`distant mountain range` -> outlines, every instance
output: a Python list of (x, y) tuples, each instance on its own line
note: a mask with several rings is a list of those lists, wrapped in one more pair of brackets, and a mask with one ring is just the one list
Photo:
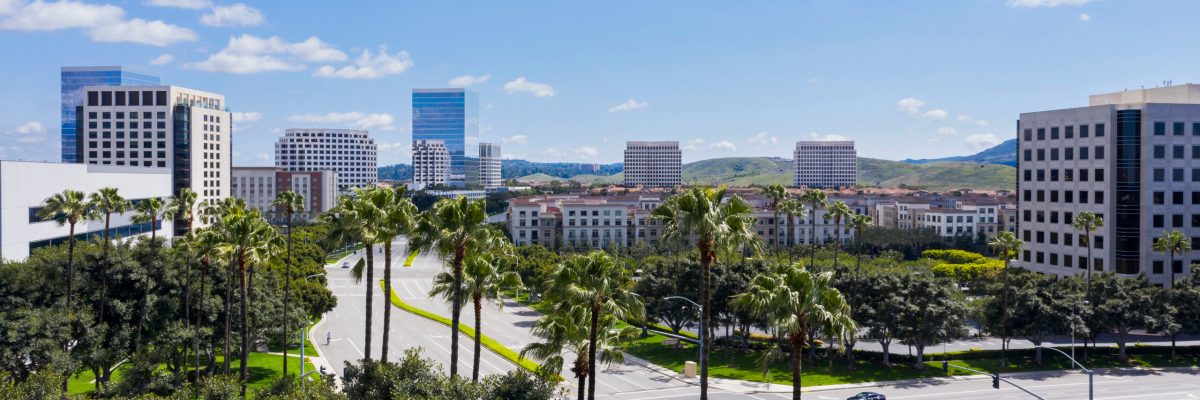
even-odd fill
[(939, 162), (972, 162), (988, 164), (996, 164), (1012, 166), (1016, 167), (1017, 157), (1017, 140), (1014, 138), (990, 148), (972, 155), (950, 157), (934, 159), (909, 159), (903, 160), (903, 162), (913, 164), (923, 164)]

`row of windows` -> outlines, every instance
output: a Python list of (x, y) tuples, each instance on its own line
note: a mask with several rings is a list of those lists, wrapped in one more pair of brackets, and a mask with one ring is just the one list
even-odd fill
[[(110, 112), (107, 111), (101, 112), (92, 111), (88, 113), (88, 119), (95, 120), (98, 116), (102, 119), (111, 119), (115, 114), (115, 119), (126, 119), (126, 112), (122, 111)], [(154, 112), (145, 111), (141, 113), (142, 119), (152, 119), (152, 116), (156, 116), (159, 119), (166, 119), (166, 113), (162, 111)], [(127, 113), (129, 119), (138, 119), (139, 113), (135, 111), (131, 111)]]
[[(1089, 149), (1094, 149), (1094, 160), (1103, 160), (1105, 157), (1105, 151), (1104, 146), (1100, 145), (1093, 148), (1082, 146), (1078, 148), (1078, 156), (1079, 160), (1089, 160)], [(1074, 160), (1076, 152), (1074, 146), (1061, 149), (1062, 158), (1065, 160)], [(1049, 161), (1057, 161), (1060, 159), (1060, 148), (1049, 148)], [(1036, 161), (1046, 161), (1047, 149), (1036, 149)], [(1034, 150), (1026, 148), (1023, 152), (1023, 161), (1033, 161)]]
[[(1065, 254), (1061, 255), (1062, 267), (1074, 268), (1077, 264), (1079, 269), (1086, 269), (1087, 262), (1087, 258), (1083, 256), (1073, 256)], [(1024, 250), (1022, 259), (1026, 262), (1036, 262), (1040, 264), (1046, 264), (1046, 253), (1041, 251), (1033, 252), (1029, 250)], [(1049, 266), (1060, 266), (1060, 255), (1056, 253), (1049, 253)], [(1103, 270), (1103, 258), (1093, 258), (1093, 269), (1099, 272)]]
[[(1182, 145), (1174, 145), (1172, 147), (1171, 158), (1178, 159), (1185, 159), (1185, 151), (1186, 147)], [(1158, 159), (1166, 159), (1166, 145), (1155, 145), (1153, 148), (1153, 158)], [(1192, 148), (1192, 159), (1200, 159), (1200, 145), (1194, 145)]]
[[(1075, 203), (1076, 197), (1076, 193), (1078, 193), (1078, 204), (1089, 204), (1089, 193), (1094, 194), (1094, 204), (1104, 204), (1104, 191), (1097, 191), (1091, 192), (1082, 190), (1077, 192), (1068, 190), (1062, 190), (1062, 203), (1070, 204)], [(1036, 198), (1036, 202), (1047, 202), (1046, 194), (1049, 193), (1049, 203), (1057, 203), (1060, 201), (1059, 190), (1024, 190), (1022, 194), (1022, 201), (1027, 202), (1032, 202)]]
[[(91, 139), (96, 139), (101, 138), (106, 139), (110, 139), (114, 137), (114, 132), (110, 131), (88, 131), (88, 137)], [(115, 131), (115, 139), (126, 139), (126, 131)], [(140, 137), (147, 139), (153, 138), (155, 132), (147, 131), (141, 133)], [(129, 139), (139, 139), (139, 131), (131, 131), (127, 133)], [(157, 139), (166, 139), (165, 131), (157, 131)]]
[[(1166, 122), (1153, 122), (1153, 135), (1158, 136), (1165, 136), (1167, 132)], [(1173, 122), (1171, 131), (1173, 136), (1181, 136), (1185, 135), (1185, 122)], [(1192, 135), (1200, 136), (1200, 122), (1194, 122), (1191, 124), (1192, 130)]]
[[(97, 123), (97, 121), (88, 121), (88, 128), (93, 129), (114, 129), (115, 124), (115, 129), (126, 129), (126, 123), (123, 121), (117, 121), (114, 125), (112, 122), (104, 121), (101, 123)], [(142, 121), (141, 125), (141, 129), (166, 129), (166, 123), (163, 121), (158, 121), (153, 123), (150, 121)], [(138, 129), (138, 125), (137, 121), (131, 121), (127, 124), (129, 129)]]
[[(1066, 139), (1070, 139), (1074, 138), (1076, 131), (1076, 126), (1070, 125), (1063, 127), (1051, 127), (1049, 130), (1049, 140), (1056, 140), (1060, 138), (1060, 130)], [(1089, 137), (1089, 129), (1091, 126), (1085, 124), (1078, 126), (1078, 134), (1079, 138), (1085, 138)], [(1094, 125), (1095, 137), (1101, 137), (1105, 136), (1105, 124), (1098, 123)], [(1047, 140), (1047, 128), (1036, 128), (1036, 140)], [(1033, 129), (1024, 129), (1023, 133), (1024, 141), (1031, 141), (1035, 138)]]
[[(137, 151), (130, 151), (127, 153), (124, 151), (115, 151), (115, 158), (126, 158), (126, 154), (128, 154), (128, 158), (134, 159), (139, 158), (139, 154), (141, 154), (141, 158), (154, 158), (165, 159), (166, 157), (165, 151), (157, 151), (157, 153), (150, 151), (143, 151), (140, 153)], [(113, 158), (113, 151), (88, 151), (88, 158), (93, 160), (99, 158), (109, 159)], [(124, 164), (116, 164), (120, 166)]]
[[(1022, 233), (1024, 241), (1032, 243), (1059, 245), (1060, 234), (1056, 232), (1045, 232), (1039, 231), (1031, 237), (1031, 231), (1025, 229)], [(1088, 246), (1087, 236), (1068, 233), (1061, 234), (1061, 244), (1067, 246), (1074, 246), (1084, 248)], [(1092, 237), (1093, 249), (1104, 249), (1104, 237), (1096, 235)]]
[[(1079, 174), (1076, 174), (1076, 170), (1070, 169), (1065, 169), (1061, 170), (1061, 175), (1059, 169), (1049, 169), (1051, 170), (1039, 169), (1036, 170), (1036, 182), (1043, 182), (1047, 180), (1047, 171), (1049, 171), (1049, 182), (1056, 182), (1062, 181), (1067, 182), (1074, 182), (1077, 177), (1079, 182), (1085, 182), (1089, 181), (1089, 169), (1082, 168), (1077, 170)], [(1105, 170), (1101, 168), (1095, 168), (1092, 175), (1095, 182), (1103, 182), (1105, 179)], [(1023, 171), (1023, 182), (1034, 182), (1033, 178), (1035, 170), (1027, 169)]]
[[(1056, 211), (1041, 211), (1043, 210), (1034, 211), (1026, 209), (1027, 210), (1023, 210), (1023, 220), (1026, 222), (1030, 222), (1047, 223), (1046, 215), (1050, 216), (1048, 220), (1050, 224), (1059, 224), (1060, 222), (1065, 225), (1069, 225), (1073, 223), (1074, 216), (1073, 212), (1062, 212), (1063, 219), (1059, 218), (1060, 212)], [(1103, 219), (1103, 213), (1097, 213), (1097, 216)]]
[(167, 91), (89, 91), (87, 94), (87, 106), (164, 106), (169, 105), (167, 101)]

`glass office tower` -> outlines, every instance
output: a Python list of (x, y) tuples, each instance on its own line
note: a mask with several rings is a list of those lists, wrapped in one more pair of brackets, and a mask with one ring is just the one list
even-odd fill
[[(475, 92), (460, 88), (447, 89), (413, 89), (412, 94), (412, 140), (438, 140), (443, 141), (451, 157), (449, 184), (456, 186), (464, 186), (466, 177), (467, 149), (479, 144), (478, 110), (478, 97)], [(477, 154), (469, 154), (473, 159)]]
[(117, 66), (101, 66), (99, 67), (61, 67), (61, 146), (62, 162), (69, 163), (77, 163), (82, 161), (78, 151), (79, 146), (76, 131), (77, 118), (75, 109), (83, 104), (81, 89), (85, 86), (113, 86), (160, 85), (160, 77), (131, 71), (123, 67)]

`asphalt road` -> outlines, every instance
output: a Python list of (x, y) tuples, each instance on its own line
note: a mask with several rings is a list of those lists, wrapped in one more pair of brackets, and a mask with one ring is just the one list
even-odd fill
[[(1132, 371), (1095, 376), (1095, 400), (1137, 399), (1200, 399), (1200, 371), (1178, 372), (1159, 372)], [(1033, 397), (1002, 381), (1000, 389), (992, 389), (991, 379), (979, 379), (873, 388), (814, 392), (804, 394), (805, 398), (826, 400), (847, 398), (861, 391), (871, 391), (884, 394), (889, 400), (910, 399), (964, 399), (975, 400), (998, 399), (1032, 399)], [(1036, 378), (1013, 379), (1017, 384), (1045, 399), (1088, 399), (1087, 375), (1077, 372), (1062, 372)]]

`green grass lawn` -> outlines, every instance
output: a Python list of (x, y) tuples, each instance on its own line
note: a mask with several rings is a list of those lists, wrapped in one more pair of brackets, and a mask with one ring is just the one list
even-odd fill
[[(252, 391), (265, 386), (282, 376), (282, 355), (262, 353), (251, 353), (248, 359), (247, 368), (247, 374), (248, 386)], [(89, 371), (85, 371), (68, 379), (68, 391), (72, 394), (87, 394), (94, 392), (93, 374)], [(299, 357), (289, 357), (289, 375), (299, 375), (300, 361)], [(231, 361), (231, 370), (234, 375), (238, 373), (239, 363), (237, 359)], [(112, 384), (120, 381), (121, 368), (113, 373)], [(218, 354), (216, 363), (220, 369), (224, 358)], [(314, 370), (314, 365), (306, 361), (306, 371)], [(167, 367), (163, 363), (158, 369), (163, 370)]]

